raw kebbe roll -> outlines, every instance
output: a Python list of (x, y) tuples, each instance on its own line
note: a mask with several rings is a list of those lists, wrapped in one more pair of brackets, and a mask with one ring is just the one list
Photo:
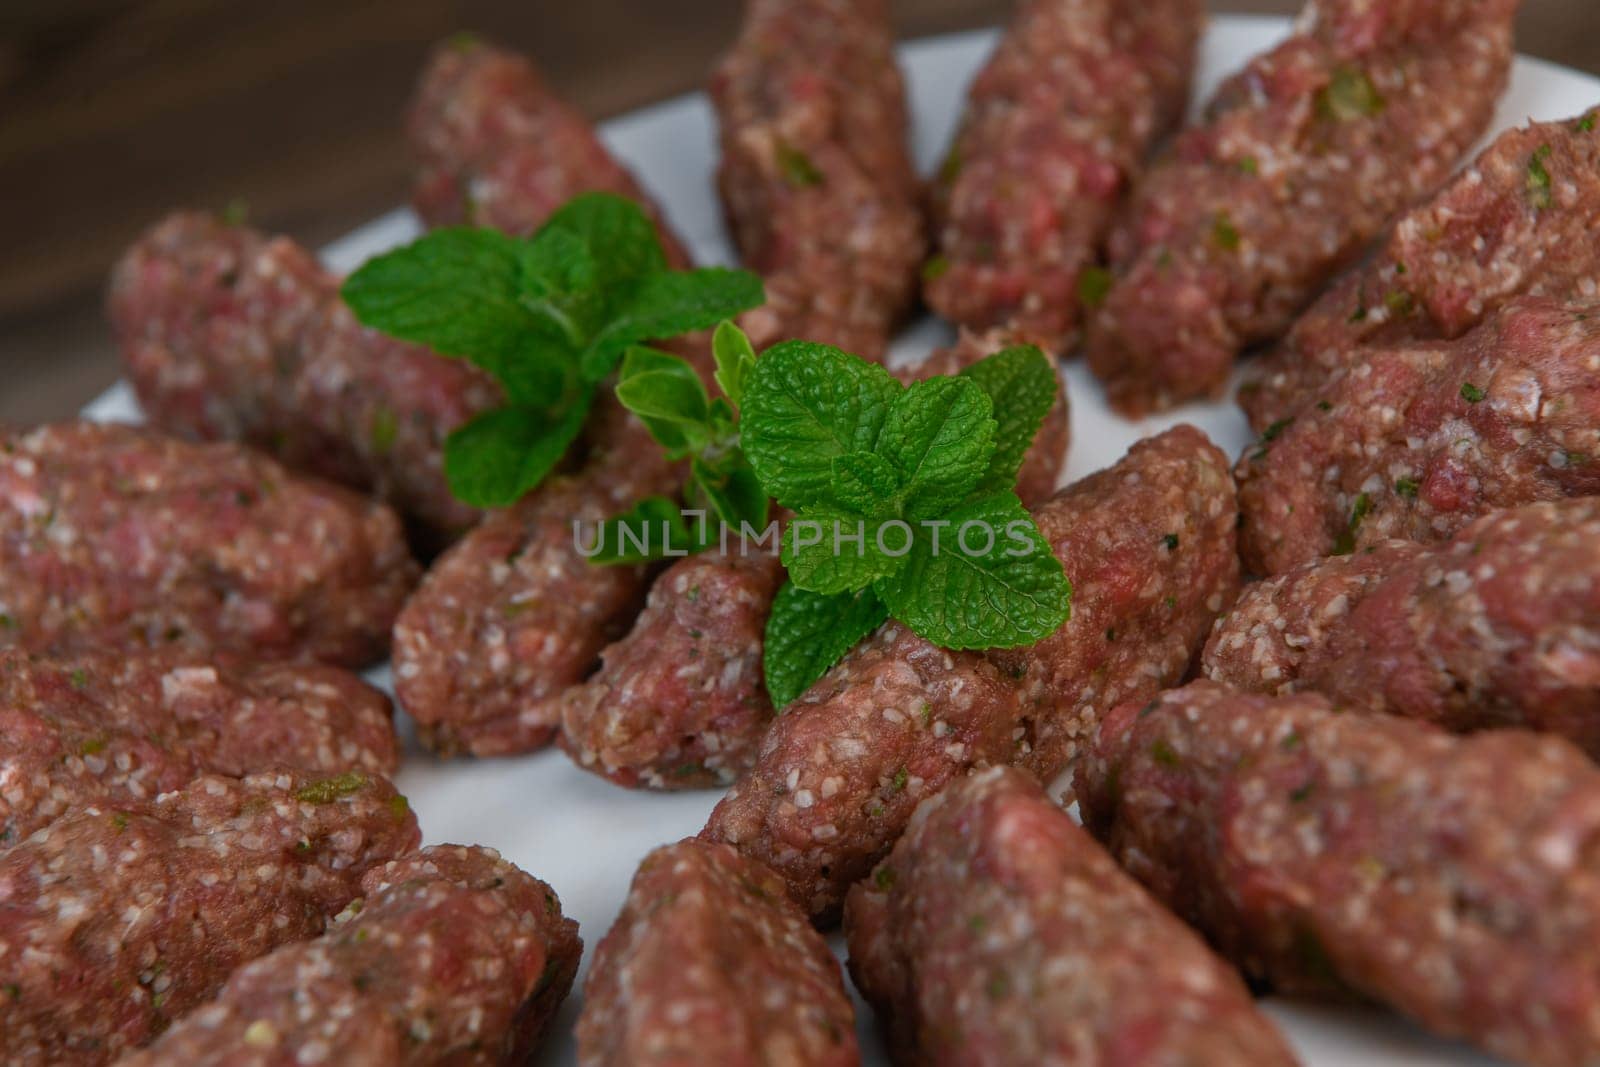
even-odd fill
[(533, 234), (555, 210), (581, 192), (616, 193), (638, 202), (656, 221), (669, 261), (678, 268), (691, 260), (635, 177), (608, 152), (586, 117), (554, 94), (528, 58), (461, 34), (436, 47), (422, 75), (409, 114), (408, 135), (420, 166), (413, 191), (413, 207), (429, 227), (456, 225), (483, 226), (518, 235)]
[(419, 523), (426, 541), (443, 544), (475, 522), (479, 514), (452, 498), (443, 474), (443, 444), (451, 431), (501, 402), (501, 390), (488, 375), (462, 360), (449, 359), (361, 327), (339, 297), (339, 279), (296, 243), (200, 213), (177, 213), (154, 226), (123, 256), (113, 272), (108, 304), (125, 368), (146, 417), (160, 429), (194, 440), (239, 440), (270, 452), (289, 466), (376, 494)]
[(345, 1067), (495, 1067), (526, 1062), (550, 1019), (569, 991), (582, 949), (575, 922), (564, 917), (554, 891), (485, 848), (442, 845), (369, 869), (361, 880), (361, 894), (318, 938), (287, 945), (237, 970), (215, 1000), (179, 1020), (148, 1049), (119, 1061), (119, 1067), (294, 1067), (323, 1060)]
[(1517, 296), (1541, 296), (1562, 302), (1593, 301), (1600, 293), (1600, 247), (1592, 238), (1600, 224), (1600, 110), (1592, 110), (1575, 119), (1531, 124), (1504, 132), (1432, 200), (1400, 216), (1379, 252), (1361, 267), (1345, 275), (1304, 314), (1276, 350), (1250, 363), (1238, 399), (1258, 431), (1296, 415), (1337, 372), (1361, 364), (1373, 346), (1422, 339), (1459, 337)]
[(1593, 858), (1600, 833), (1600, 770), (1567, 741), (1519, 730), (1490, 731), (1457, 738), (1428, 724), (1398, 717), (1343, 714), (1314, 693), (1274, 698), (1244, 694), (1204, 680), (1165, 694), (1149, 705), (1127, 704), (1107, 720), (1077, 773), (1076, 794), (1084, 821), (1120, 863), (1251, 976), (1289, 994), (1357, 995), (1385, 1002), (1439, 1034), (1471, 1040), (1497, 1056), (1541, 1067), (1581, 1067), (1600, 1058), (1600, 878)]
[(1407, 343), (1368, 351), (1361, 363), (1333, 377), (1297, 416), (1268, 433), (1242, 456), (1236, 468), (1241, 511), (1240, 550), (1247, 570), (1269, 576), (1324, 555), (1360, 551), (1391, 537), (1432, 543), (1450, 537), (1476, 517), (1498, 509), (1600, 492), (1600, 304), (1561, 305), (1542, 298), (1517, 298), (1460, 340)]
[(328, 920), (359, 895), (363, 873), (412, 850), (420, 837), (414, 815), (385, 778), (352, 772), (329, 778), (295, 772), (274, 772), (238, 778), (208, 775), (148, 802), (93, 805), (77, 809), (0, 855), (0, 1061), (18, 1066), (55, 1063), (100, 1065), (153, 1039), (177, 1019), (214, 995), (237, 967), (281, 945), (321, 934)]
[(1117, 411), (1136, 416), (1220, 392), (1241, 349), (1279, 337), (1332, 275), (1356, 258), (1397, 212), (1437, 189), (1490, 122), (1513, 58), (1512, 23), (1519, 0), (1310, 0), (1292, 36), (1223, 82), (1199, 123), (1183, 132), (1167, 155), (1140, 181), (1112, 233), (1110, 245), (1114, 282), (1088, 323), (1087, 357)]
[(993, 767), (960, 779), (921, 805), (894, 849), (847, 897), (845, 920), (852, 977), (886, 1022), (889, 1045), (896, 1062), (909, 1065), (1004, 1065), (1070, 1063), (1084, 1067), (1292, 1067), (1297, 1061), (1269, 1021), (1258, 1011), (1237, 973), (1124, 872), (1029, 775), (1016, 768)]
[(1515, 725), (1563, 736), (1600, 759), (1600, 497), (1593, 496), (1491, 512), (1441, 544), (1383, 541), (1360, 553), (1314, 561), (1248, 588), (1232, 611), (1216, 624), (1202, 661), (1208, 677), (1244, 690), (1272, 695), (1314, 690), (1343, 707), (1428, 720), (1456, 732)]
[(852, 1067), (860, 1062), (853, 1012), (838, 964), (825, 942), (787, 897), (781, 877), (725, 845), (689, 839), (656, 849), (641, 862), (620, 915), (596, 949), (585, 985), (577, 1032), (581, 1067), (632, 1067), (639, 1064), (783, 1065), (787, 1067)]
[(326, 482), (293, 476), (274, 460), (233, 443), (192, 444), (137, 427), (79, 420), (0, 434), (0, 645), (33, 651), (174, 648), (360, 667), (384, 657), (390, 628), (418, 576), (397, 518), (389, 508)]
[(1065, 352), (1076, 335), (1084, 270), (1098, 267), (1102, 244), (1117, 204), (1154, 141), (1182, 117), (1204, 15), (1198, 0), (1023, 0), (996, 49), (969, 89), (963, 121), (930, 190), (935, 254), (924, 269), (923, 294), (929, 305), (948, 319), (974, 329), (1008, 327)]
[(721, 155), (718, 182), (732, 235), (747, 267), (765, 276), (767, 304), (741, 317), (758, 350), (780, 340), (799, 339), (827, 343), (872, 360), (883, 357), (894, 329), (915, 299), (918, 269), (925, 253), (918, 185), (906, 144), (907, 118), (902, 77), (896, 60), (888, 0), (747, 0), (740, 36), (714, 73), (709, 90), (719, 120)]
[(235, 776), (282, 767), (323, 774), (357, 771), (392, 774), (400, 761), (388, 698), (348, 671), (323, 665), (256, 663), (230, 656), (200, 656), (180, 650), (97, 652), (52, 657), (12, 649), (0, 650), (0, 762), (0, 851), (77, 806), (150, 800), (206, 772)]

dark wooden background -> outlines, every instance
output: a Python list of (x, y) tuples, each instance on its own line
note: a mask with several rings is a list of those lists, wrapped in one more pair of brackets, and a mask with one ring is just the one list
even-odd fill
[[(189, 0), (0, 0), (0, 421), (30, 421), (67, 415), (115, 379), (116, 364), (98, 303), (106, 269), (120, 250), (148, 223), (176, 206), (220, 207), (242, 197), (256, 223), (315, 245), (404, 200), (410, 169), (398, 119), (428, 44), (458, 29), (473, 29), (532, 53), (562, 92), (599, 118), (695, 86), (734, 30), (739, 0)], [(1595, 0), (1525, 0), (1518, 41), (1522, 51), (1600, 72), (1600, 11)], [(1008, 0), (899, 0), (900, 30), (908, 37), (998, 22), (1009, 8)], [(1216, 10), (1288, 12), (1298, 0), (1212, 0)]]

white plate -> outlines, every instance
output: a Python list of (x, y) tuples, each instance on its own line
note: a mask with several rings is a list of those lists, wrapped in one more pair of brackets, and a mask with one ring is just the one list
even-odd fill
[[(625, 790), (577, 769), (558, 751), (499, 761), (439, 763), (413, 749), (397, 781), (420, 816), (427, 842), (485, 843), (555, 887), (591, 951), (619, 910), (636, 865), (651, 847), (697, 833), (719, 796), (713, 792), (666, 795)], [(604, 139), (641, 177), (703, 263), (733, 263), (710, 178), (715, 158), (713, 119), (703, 95), (695, 94), (656, 105), (604, 124)], [(1465, 1065), (1491, 1062), (1463, 1047), (1442, 1042), (1379, 1010), (1332, 1008), (1273, 1000), (1267, 1005), (1310, 1067), (1365, 1067), (1372, 1064)], [(1251, 438), (1243, 418), (1231, 404), (1193, 405), (1157, 418), (1132, 423), (1113, 416), (1081, 361), (1068, 365), (1073, 444), (1065, 480), (1074, 480), (1115, 461), (1137, 440), (1180, 422), (1196, 423), (1230, 454), (1237, 454)], [(978, 31), (906, 44), (900, 53), (909, 80), (915, 155), (923, 170), (931, 170), (947, 144), (968, 80), (993, 45), (994, 33)], [(1538, 60), (1520, 58), (1494, 125), (1497, 131), (1531, 118), (1546, 120), (1572, 116), (1600, 101), (1600, 81)], [(1195, 99), (1202, 102), (1221, 77), (1286, 34), (1288, 22), (1277, 18), (1219, 17), (1204, 40)], [(342, 271), (419, 232), (415, 216), (403, 209), (374, 221), (324, 250), (326, 261)], [(567, 1064), (576, 1060), (571, 1034), (581, 997), (575, 989), (543, 1049), (543, 1062)], [(896, 346), (896, 355), (915, 358), (950, 336), (948, 328), (930, 319), (911, 327)], [(86, 410), (94, 417), (131, 419), (139, 416), (128, 387), (119, 384)], [(869, 1008), (858, 1001), (858, 1024), (868, 1064), (886, 1063)], [(387, 669), (373, 675), (387, 687)]]

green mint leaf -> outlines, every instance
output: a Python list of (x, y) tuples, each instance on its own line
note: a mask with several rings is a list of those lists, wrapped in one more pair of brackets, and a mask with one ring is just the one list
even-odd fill
[(1060, 383), (1052, 359), (1034, 345), (1023, 345), (1003, 349), (966, 368), (961, 375), (975, 381), (990, 398), (997, 427), (994, 451), (988, 470), (974, 491), (984, 495), (1013, 488), (1027, 452), (1044, 421), (1060, 395)]
[(697, 456), (691, 463), (690, 477), (685, 490), (687, 498), (697, 505), (702, 505), (736, 535), (745, 525), (756, 531), (764, 529), (768, 519), (769, 498), (742, 453), (735, 451), (715, 465)]
[(598, 381), (611, 371), (617, 358), (630, 345), (655, 338), (666, 338), (712, 327), (731, 317), (762, 304), (765, 298), (761, 278), (750, 272), (721, 268), (707, 268), (699, 270), (656, 274), (645, 277), (610, 310), (610, 318), (583, 356), (583, 373), (588, 380)]
[(702, 530), (689, 526), (677, 502), (665, 496), (651, 496), (643, 499), (627, 511), (601, 523), (594, 529), (582, 531), (579, 550), (592, 564), (613, 565), (639, 564), (699, 552), (709, 543)]
[(557, 463), (579, 432), (588, 413), (590, 397), (585, 395), (564, 410), (555, 413), (547, 409), (513, 406), (486, 412), (454, 431), (446, 441), (444, 464), (446, 477), (453, 496), (472, 507), (499, 508), (512, 505), (541, 481)]
[(895, 399), (882, 428), (877, 451), (900, 471), (908, 514), (918, 518), (939, 515), (967, 497), (987, 472), (994, 451), (997, 428), (990, 397), (973, 379), (959, 377), (937, 377), (915, 382)]
[(535, 236), (535, 243), (555, 231), (563, 231), (580, 239), (592, 255), (596, 268), (591, 284), (606, 290), (627, 286), (640, 279), (666, 271), (668, 266), (656, 226), (647, 213), (634, 201), (614, 194), (595, 192), (577, 195), (551, 214)]
[[(805, 510), (789, 522), (783, 537), (782, 560), (793, 584), (813, 592), (831, 594), (861, 589), (905, 567), (907, 554), (893, 555), (880, 551), (877, 545), (878, 522), (851, 512), (824, 507)], [(884, 530), (884, 544), (892, 552), (899, 552), (907, 537), (903, 529)]]
[(698, 374), (686, 361), (674, 355), (643, 347), (628, 349), (615, 390), (618, 400), (641, 420), (658, 443), (675, 457), (706, 447), (711, 438), (709, 397)]
[(567, 339), (552, 331), (548, 319), (523, 304), (523, 243), (492, 230), (464, 228), (439, 229), (405, 246), (371, 259), (345, 280), (340, 293), (360, 323), (391, 336), (427, 346), (444, 355), (468, 359), (498, 377), (514, 404), (548, 404), (560, 394), (561, 369), (577, 357)]
[(589, 246), (580, 236), (564, 230), (545, 230), (531, 240), (517, 243), (519, 277), (518, 300), (527, 311), (546, 324), (548, 330), (560, 337), (573, 349), (580, 351), (603, 322), (606, 314), (605, 294), (598, 284), (600, 269)]
[(748, 336), (733, 321), (724, 321), (718, 325), (713, 336), (712, 348), (716, 366), (715, 380), (727, 399), (735, 406), (740, 405), (744, 383), (753, 367), (756, 360), (756, 354)]
[[(943, 517), (950, 525), (941, 528), (936, 554), (930, 537), (919, 529), (917, 543), (902, 570), (873, 584), (892, 616), (932, 643), (951, 649), (1010, 647), (1034, 643), (1055, 632), (1070, 617), (1071, 587), (1059, 561), (1014, 493), (1002, 492), (965, 504)], [(961, 545), (961, 531), (970, 524), (965, 548)]]
[(805, 591), (788, 582), (777, 593), (766, 627), (763, 654), (763, 667), (767, 690), (775, 706), (781, 708), (800, 696), (858, 642), (878, 628), (886, 618), (886, 608), (871, 590), (828, 596)]
[(869, 452), (852, 452), (835, 458), (832, 463), (834, 478), (834, 496), (837, 502), (849, 510), (866, 515), (878, 514), (895, 510), (902, 483), (901, 476), (890, 462), (878, 454)]
[(756, 361), (744, 386), (740, 441), (763, 486), (781, 503), (792, 510), (835, 500), (832, 460), (849, 452), (873, 451), (891, 406), (904, 389), (885, 369), (829, 346), (792, 340), (772, 347)]

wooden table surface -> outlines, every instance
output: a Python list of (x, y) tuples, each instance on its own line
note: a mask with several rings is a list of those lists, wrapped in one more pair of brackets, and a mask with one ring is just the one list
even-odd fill
[[(219, 207), (242, 198), (254, 223), (316, 245), (403, 201), (410, 170), (399, 117), (427, 47), (457, 29), (472, 29), (533, 54), (561, 92), (599, 118), (696, 86), (734, 30), (739, 0), (278, 0), (270, 5), (232, 0), (6, 0), (0, 7), (0, 397), (0, 423), (67, 416), (117, 377), (116, 362), (99, 304), (109, 263), (144, 226), (177, 206)], [(1600, 11), (1595, 0), (1524, 0), (1518, 48), (1569, 65), (1600, 72)], [(999, 22), (1011, 5), (1003, 0), (898, 0), (899, 30), (907, 37)], [(1289, 12), (1300, 6), (1293, 0), (1213, 0), (1217, 11)]]

